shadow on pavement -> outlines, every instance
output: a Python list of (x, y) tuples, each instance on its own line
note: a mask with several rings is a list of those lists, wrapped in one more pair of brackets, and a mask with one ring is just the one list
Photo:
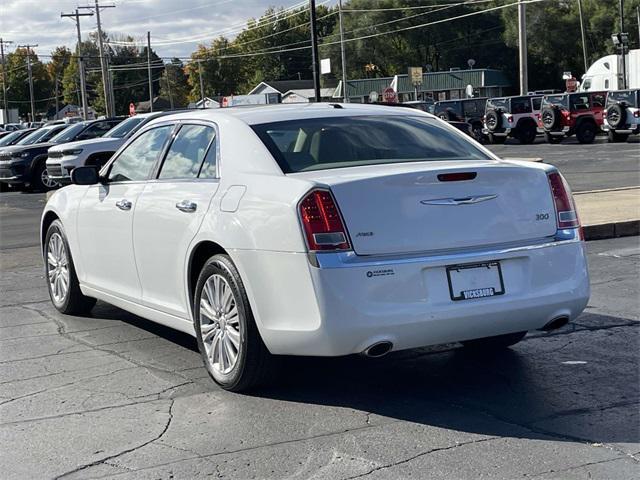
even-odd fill
[[(553, 437), (560, 440), (600, 443), (640, 443), (639, 395), (638, 322), (604, 315), (583, 314), (576, 322), (550, 334), (534, 333), (512, 348), (492, 353), (473, 353), (455, 345), (395, 352), (379, 359), (354, 356), (336, 358), (282, 357), (282, 376), (276, 385), (253, 392), (249, 395), (292, 402), (350, 408), (383, 417), (473, 433), (539, 439)], [(192, 337), (100, 303), (93, 313), (97, 318), (118, 320), (148, 331), (190, 350), (197, 351), (196, 342)], [(211, 390), (218, 389), (212, 382)]]

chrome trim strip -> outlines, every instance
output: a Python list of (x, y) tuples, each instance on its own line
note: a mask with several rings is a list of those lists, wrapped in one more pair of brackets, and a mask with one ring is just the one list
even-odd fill
[(397, 265), (419, 263), (463, 263), (481, 256), (499, 257), (504, 255), (540, 249), (560, 245), (581, 242), (578, 229), (557, 230), (556, 236), (544, 238), (542, 242), (518, 246), (468, 251), (460, 253), (436, 253), (432, 255), (421, 254), (413, 257), (401, 256), (392, 257), (386, 256), (360, 256), (352, 251), (334, 252), (320, 253), (322, 252), (309, 253), (309, 261), (312, 266), (323, 269), (377, 267), (392, 265)]
[(459, 205), (474, 204), (494, 199), (498, 197), (498, 194), (490, 194), (488, 195), (482, 195), (460, 198), (446, 198), (426, 200), (421, 200), (420, 203), (424, 205), (443, 205), (452, 206)]
[(15, 180), (19, 178), (19, 176), (12, 176), (10, 177), (0, 177), (0, 181), (13, 180)]

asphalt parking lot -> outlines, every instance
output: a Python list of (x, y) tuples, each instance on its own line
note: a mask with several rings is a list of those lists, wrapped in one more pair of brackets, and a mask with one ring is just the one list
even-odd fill
[(640, 136), (630, 137), (626, 143), (608, 144), (605, 137), (599, 136), (593, 144), (582, 145), (573, 137), (565, 139), (562, 143), (554, 145), (545, 143), (543, 137), (539, 136), (534, 145), (520, 145), (517, 140), (510, 139), (503, 145), (487, 145), (487, 147), (503, 158), (542, 158), (544, 162), (554, 165), (559, 168), (569, 183), (574, 192), (636, 186), (640, 185)]
[[(629, 237), (588, 243), (592, 296), (585, 313), (575, 322), (553, 333), (534, 332), (512, 349), (495, 355), (477, 356), (452, 345), (394, 353), (379, 360), (351, 357), (335, 359), (286, 359), (281, 383), (246, 396), (222, 391), (206, 376), (194, 339), (99, 302), (90, 317), (60, 316), (49, 302), (38, 247), (38, 220), (45, 200), (43, 194), (0, 193), (0, 466), (2, 479), (51, 478), (239, 478), (316, 478), (339, 479), (455, 478), (636, 479), (640, 468), (640, 286), (640, 237)], [(587, 147), (575, 145), (553, 158), (575, 190), (619, 187), (638, 179), (638, 144), (598, 145)], [(547, 145), (491, 147), (505, 156), (541, 156)], [(620, 148), (599, 167), (596, 159), (609, 147)], [(613, 185), (601, 184), (604, 178), (615, 178)]]

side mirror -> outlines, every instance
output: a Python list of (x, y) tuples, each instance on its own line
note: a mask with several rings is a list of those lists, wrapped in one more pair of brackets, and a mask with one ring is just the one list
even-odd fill
[(97, 167), (93, 166), (82, 166), (74, 168), (71, 172), (71, 183), (79, 185), (93, 185), (99, 183), (99, 175)]

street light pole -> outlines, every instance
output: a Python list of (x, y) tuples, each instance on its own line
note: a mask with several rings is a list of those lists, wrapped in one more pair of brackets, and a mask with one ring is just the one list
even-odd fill
[(201, 96), (202, 108), (205, 108), (204, 86), (203, 82), (202, 71), (202, 64), (200, 60), (198, 60), (199, 80), (200, 92)]
[(527, 95), (528, 89), (527, 47), (526, 26), (526, 8), (524, 3), (520, 0), (518, 4), (518, 19), (519, 41), (519, 62), (520, 68), (519, 72), (520, 94), (523, 95)]
[(344, 40), (343, 19), (342, 4), (342, 0), (339, 0), (338, 4), (340, 37), (341, 53), (342, 75), (342, 84), (343, 102), (349, 103), (349, 98), (347, 92), (347, 79), (346, 64), (345, 45)]
[(79, 11), (76, 7), (75, 13), (71, 14), (65, 14), (61, 13), (61, 17), (70, 17), (75, 18), (77, 34), (77, 39), (78, 45), (77, 49), (78, 61), (78, 72), (80, 80), (80, 85), (83, 116), (84, 120), (88, 120), (88, 105), (86, 89), (86, 82), (84, 68), (84, 62), (82, 56), (82, 44), (80, 26), (80, 16), (93, 16), (93, 12), (83, 13), (79, 13)]
[(315, 0), (309, 0), (310, 16), (311, 43), (312, 51), (312, 65), (315, 99), (316, 102), (321, 102), (320, 83), (320, 73), (318, 52), (317, 37), (316, 14), (316, 7)]

